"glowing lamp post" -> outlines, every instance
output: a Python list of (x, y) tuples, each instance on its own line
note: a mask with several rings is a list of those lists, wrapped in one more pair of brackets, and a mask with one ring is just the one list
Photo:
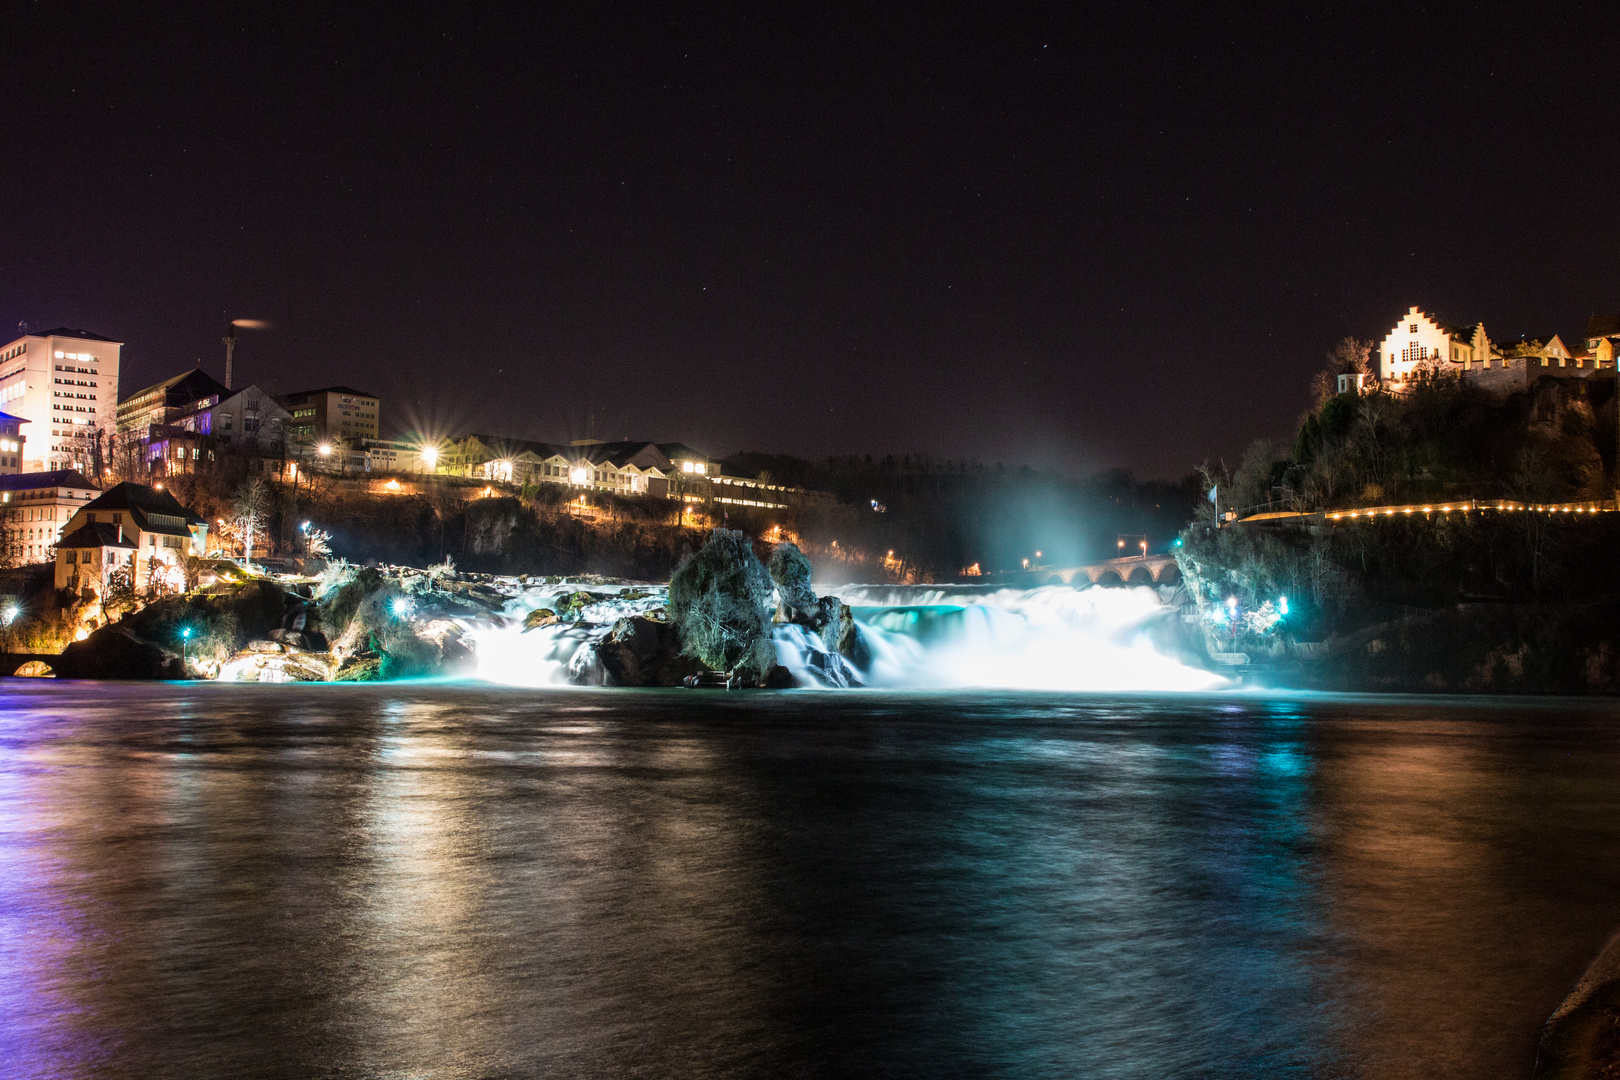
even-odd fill
[(181, 629), (180, 635), (182, 642), (182, 673), (184, 674), (187, 669), (187, 645), (192, 632), (191, 627), (185, 627)]
[(432, 472), (436, 471), (437, 464), (439, 459), (439, 452), (437, 448), (432, 446), (423, 446), (420, 451), (420, 457), (422, 462), (425, 466), (427, 471)]
[(0, 643), (0, 647), (9, 652), (10, 629), (21, 612), (16, 602), (8, 602), (0, 612), (0, 626), (6, 630), (5, 639)]

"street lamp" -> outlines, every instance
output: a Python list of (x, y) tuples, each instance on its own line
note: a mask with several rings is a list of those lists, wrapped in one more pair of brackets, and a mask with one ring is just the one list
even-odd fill
[(436, 468), (439, 457), (439, 452), (437, 448), (432, 446), (423, 446), (420, 450), (420, 458), (430, 472), (437, 469)]
[(332, 447), (330, 443), (321, 443), (318, 447), (318, 453), (323, 457), (329, 457), (332, 452)]
[(180, 634), (182, 641), (182, 673), (185, 674), (187, 669), (187, 645), (192, 632), (191, 627), (182, 627)]

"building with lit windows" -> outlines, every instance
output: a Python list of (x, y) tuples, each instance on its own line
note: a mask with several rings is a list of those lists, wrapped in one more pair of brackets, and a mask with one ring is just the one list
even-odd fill
[[(1614, 366), (1614, 347), (1602, 331), (1606, 324), (1596, 316), (1589, 327), (1587, 347), (1571, 351), (1557, 334), (1525, 336), (1515, 340), (1491, 341), (1482, 322), (1467, 327), (1445, 323), (1413, 306), (1392, 328), (1378, 348), (1377, 368), (1383, 387), (1398, 394), (1423, 379), (1448, 376), (1461, 377), (1500, 393), (1526, 388), (1534, 379), (1544, 376), (1581, 378), (1598, 369)], [(1620, 339), (1620, 325), (1616, 325), (1616, 336)]]
[(51, 560), (66, 526), (77, 511), (102, 492), (89, 478), (77, 472), (65, 470), (42, 473), (25, 473), (0, 476), (0, 526), (10, 531), (25, 563), (38, 563)]
[(117, 406), (116, 429), (120, 435), (134, 434), (143, 435), (150, 426), (171, 424), (179, 417), (216, 404), (233, 393), (220, 382), (200, 369), (194, 369), (131, 394)]
[(86, 445), (96, 431), (109, 435), (115, 425), (122, 343), (82, 329), (59, 328), (36, 334), (28, 333), (0, 347), (0, 409), (32, 423), (23, 456), (22, 470), (32, 472), (67, 467), (88, 468)]
[(122, 569), (129, 570), (131, 587), (138, 593), (176, 587), (180, 582), (179, 564), (184, 554), (201, 555), (206, 551), (208, 526), (196, 513), (180, 504), (170, 493), (158, 487), (122, 482), (77, 509), (65, 526), (57, 545), (55, 575), (56, 588), (86, 588), (103, 595), (109, 575)]
[(26, 438), (22, 433), (21, 426), (29, 421), (23, 418), (0, 411), (0, 475), (20, 473)]
[(276, 402), (289, 413), (288, 441), (295, 447), (314, 447), (324, 444), (358, 449), (364, 441), (379, 439), (380, 400), (376, 396), (345, 386), (335, 386), (278, 396)]

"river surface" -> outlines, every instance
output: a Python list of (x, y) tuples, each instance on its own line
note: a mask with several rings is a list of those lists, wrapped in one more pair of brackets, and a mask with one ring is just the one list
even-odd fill
[(0, 1059), (5, 1077), (1354, 1077), (1528, 1077), (1540, 1026), (1620, 921), (1620, 708), (1608, 703), (1384, 698), (540, 690), (438, 684), (355, 686), (97, 685), (9, 679), (0, 684)]

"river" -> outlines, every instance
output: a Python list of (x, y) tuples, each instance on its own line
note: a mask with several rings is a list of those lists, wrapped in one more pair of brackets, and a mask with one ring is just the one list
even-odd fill
[(1528, 1077), (1540, 1026), (1620, 921), (1620, 706), (1604, 702), (1209, 695), (538, 690), (449, 683), (376, 686), (90, 684), (11, 679), (0, 685), (0, 1054), (6, 1077), (787, 1077), (828, 1075), (1094, 1077)]

